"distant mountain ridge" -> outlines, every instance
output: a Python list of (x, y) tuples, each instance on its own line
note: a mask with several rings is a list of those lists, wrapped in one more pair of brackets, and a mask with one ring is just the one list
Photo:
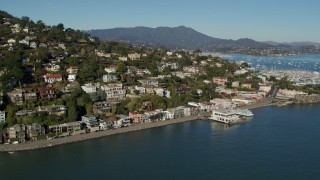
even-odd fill
[(299, 47), (304, 46), (320, 46), (320, 43), (314, 42), (304, 41), (306, 42), (281, 42), (267, 41), (262, 42), (264, 43), (276, 46), (281, 45), (297, 46), (297, 47), (301, 46)]
[(163, 46), (172, 49), (186, 49), (190, 50), (194, 49), (211, 50), (231, 49), (238, 48), (266, 48), (272, 46), (272, 45), (265, 43), (255, 41), (251, 39), (245, 38), (237, 40), (230, 40), (215, 38), (209, 36), (196, 31), (194, 29), (183, 26), (173, 27), (160, 27), (154, 28), (144, 27), (138, 26), (140, 27), (126, 28), (100, 29), (96, 30), (92, 30), (86, 31), (88, 33), (99, 38), (101, 40), (106, 40), (123, 41), (135, 44), (141, 44), (155, 46)]

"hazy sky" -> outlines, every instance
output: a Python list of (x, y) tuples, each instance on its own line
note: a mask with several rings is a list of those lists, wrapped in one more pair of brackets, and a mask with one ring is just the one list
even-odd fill
[(269, 40), (281, 42), (296, 41), (311, 41), (320, 42), (320, 0), (160, 0), (72, 0), (0, 0), (0, 10), (6, 11), (11, 14), (17, 17), (26, 16), (30, 17), (33, 21), (42, 20), (47, 24), (52, 25), (63, 23), (66, 28), (71, 28), (83, 30), (112, 28), (117, 27), (125, 27), (144, 26), (151, 27), (166, 26), (173, 27), (181, 25), (186, 26), (213, 37), (229, 39), (250, 38), (260, 41), (264, 41)]

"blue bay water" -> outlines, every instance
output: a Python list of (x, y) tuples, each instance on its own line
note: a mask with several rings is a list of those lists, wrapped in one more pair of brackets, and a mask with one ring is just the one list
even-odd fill
[(254, 109), (254, 117), (249, 123), (228, 127), (230, 126), (209, 121), (194, 121), (145, 130), (106, 137), (98, 139), (44, 149), (16, 153), (11, 155), (7, 153), (0, 153), (0, 180), (15, 179), (89, 179), (97, 178), (108, 179), (320, 179), (320, 173), (320, 110), (320, 103), (312, 105), (299, 105), (283, 107), (267, 107)]
[(250, 66), (258, 70), (264, 69), (287, 70), (296, 70), (313, 71), (320, 72), (320, 54), (306, 54), (302, 55), (282, 56), (258, 56), (239, 54), (222, 54), (208, 53), (204, 53), (204, 55), (208, 55), (210, 54), (214, 56), (217, 55), (227, 59), (229, 62), (238, 61), (244, 61), (250, 63)]

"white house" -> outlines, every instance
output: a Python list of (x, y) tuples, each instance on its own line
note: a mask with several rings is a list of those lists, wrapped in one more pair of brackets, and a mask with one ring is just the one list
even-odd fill
[(69, 74), (68, 77), (67, 81), (68, 80), (70, 82), (72, 82), (76, 80), (76, 76), (78, 75), (74, 74)]
[(131, 120), (129, 116), (123, 115), (116, 115), (117, 118), (121, 121), (123, 126), (127, 126), (127, 125), (131, 124)]
[(108, 73), (116, 73), (117, 69), (116, 67), (112, 66), (110, 67), (106, 67), (104, 70)]
[(244, 69), (239, 69), (241, 70), (236, 70), (234, 73), (234, 75), (240, 75), (244, 74), (248, 72), (248, 70)]
[(110, 82), (114, 82), (118, 80), (117, 76), (110, 74), (107, 74), (103, 75), (103, 82), (107, 82), (105, 83)]
[(123, 85), (120, 83), (112, 83), (114, 84), (110, 84), (101, 86), (101, 88), (104, 92), (105, 91), (107, 97), (105, 98), (108, 100), (114, 100), (116, 101), (124, 98), (126, 94), (126, 90), (124, 88), (123, 90)]
[(97, 89), (100, 85), (100, 83), (87, 83), (84, 85), (80, 87), (84, 90), (82, 91), (85, 91), (87, 93), (93, 93), (97, 92)]
[(125, 57), (119, 57), (119, 60), (122, 61), (127, 61), (128, 59), (128, 58), (124, 56)]
[(166, 89), (162, 88), (154, 88), (154, 90), (156, 94), (157, 95), (163, 97), (165, 97), (170, 98), (170, 91)]
[(7, 41), (9, 45), (10, 44), (15, 44), (16, 42), (16, 40), (12, 38)]
[(99, 124), (96, 116), (90, 115), (86, 115), (81, 117), (81, 122), (87, 125), (85, 126), (88, 128), (93, 128), (99, 126)]
[(37, 48), (37, 43), (33, 41), (31, 42), (30, 43), (29, 47), (35, 49)]

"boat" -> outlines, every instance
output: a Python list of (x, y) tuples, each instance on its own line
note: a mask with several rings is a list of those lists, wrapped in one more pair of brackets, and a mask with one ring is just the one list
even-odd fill
[(9, 154), (14, 154), (14, 151), (9, 151)]
[(235, 124), (245, 122), (247, 117), (252, 117), (253, 115), (253, 114), (250, 110), (246, 109), (243, 110), (239, 109), (233, 109), (219, 108), (221, 109), (216, 109), (212, 110), (212, 113), (209, 119), (219, 122), (225, 123), (228, 124)]

